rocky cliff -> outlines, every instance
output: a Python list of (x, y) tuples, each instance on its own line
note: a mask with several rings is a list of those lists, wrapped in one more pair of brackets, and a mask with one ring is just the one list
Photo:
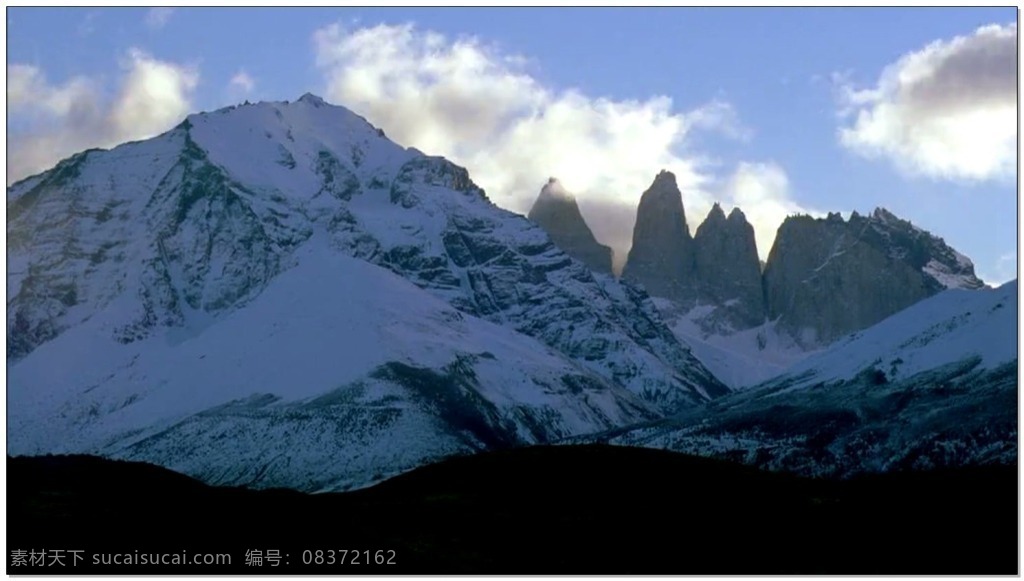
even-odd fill
[(641, 284), (653, 296), (667, 298), (691, 306), (696, 298), (696, 288), (693, 276), (695, 255), (694, 241), (689, 232), (681, 195), (673, 173), (662, 170), (648, 189), (642, 195), (638, 207), (631, 248), (622, 275), (625, 280)]
[[(729, 382), (763, 379), (780, 365), (787, 365), (849, 333), (864, 329), (927, 297), (948, 288), (979, 289), (985, 285), (975, 276), (972, 262), (941, 239), (879, 207), (867, 217), (854, 212), (847, 222), (836, 212), (823, 219), (794, 215), (783, 222), (766, 262), (759, 260), (753, 229), (738, 207), (728, 214), (716, 203), (691, 238), (681, 196), (671, 173), (662, 171), (640, 199), (631, 249), (623, 273), (623, 280), (642, 285), (658, 301), (658, 306), (675, 334), (701, 354), (702, 360), (715, 374)], [(764, 362), (764, 372), (735, 373)]]
[(705, 220), (698, 228), (694, 239), (696, 251), (694, 277), (697, 282), (699, 303), (718, 306), (705, 322), (707, 327), (714, 327), (724, 331), (750, 328), (764, 323), (765, 313), (761, 274), (753, 227), (747, 222), (744, 213), (738, 208), (734, 208), (727, 218), (721, 207), (716, 203)]
[(853, 213), (847, 222), (836, 212), (823, 219), (801, 216), (788, 217), (780, 227), (764, 272), (764, 285), (768, 315), (802, 344), (808, 347), (827, 344), (842, 336), (868, 327), (922, 299), (948, 288), (977, 289), (985, 286), (975, 275), (971, 261), (950, 247), (942, 240), (879, 207), (869, 217)]

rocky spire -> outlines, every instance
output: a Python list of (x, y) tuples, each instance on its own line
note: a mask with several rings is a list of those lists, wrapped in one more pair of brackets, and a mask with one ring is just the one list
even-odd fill
[(612, 269), (612, 249), (598, 242), (582, 216), (575, 197), (553, 176), (542, 189), (528, 215), (529, 219), (535, 222), (545, 230), (555, 244), (572, 257), (582, 262), (592, 270), (604, 273), (610, 273)]
[(699, 233), (702, 226), (711, 223), (724, 223), (727, 219), (725, 214), (719, 202), (715, 202), (712, 207), (701, 226), (698, 226), (697, 234)]
[(704, 321), (704, 327), (722, 325), (735, 330), (750, 328), (764, 323), (765, 312), (761, 279), (761, 272), (753, 228), (739, 209), (734, 209), (727, 219), (720, 205), (715, 203), (704, 222), (698, 228), (694, 239), (695, 253), (695, 268), (694, 275), (698, 285), (698, 301), (703, 304), (717, 305), (711, 320)]
[(637, 212), (632, 245), (623, 273), (623, 278), (644, 285), (649, 294), (688, 303), (694, 299), (693, 269), (694, 265), (694, 243), (687, 226), (681, 193), (677, 185), (675, 175), (663, 169), (641, 197)]

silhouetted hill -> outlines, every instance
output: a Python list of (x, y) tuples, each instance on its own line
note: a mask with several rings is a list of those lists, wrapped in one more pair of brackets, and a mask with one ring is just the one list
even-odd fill
[[(8, 573), (66, 573), (423, 574), (1017, 574), (1017, 471), (1015, 466), (936, 472), (898, 473), (841, 481), (812, 480), (658, 450), (593, 445), (523, 448), (452, 459), (414, 471), (361, 491), (311, 495), (290, 491), (208, 487), (192, 479), (151, 465), (77, 456), (8, 458), (8, 549), (83, 549), (86, 561), (73, 568), (8, 567)], [(92, 554), (102, 552), (137, 554), (154, 551), (177, 554), (203, 552), (231, 554), (232, 566), (96, 566)], [(303, 559), (314, 561), (318, 549), (326, 562), (331, 549), (337, 562), (343, 549), (374, 559), (377, 551), (395, 565), (303, 565)], [(282, 563), (278, 568), (245, 566), (245, 553), (249, 549), (281, 551)]]

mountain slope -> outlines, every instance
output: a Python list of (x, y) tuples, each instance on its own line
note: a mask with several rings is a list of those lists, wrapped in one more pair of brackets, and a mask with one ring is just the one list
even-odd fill
[[(536, 224), (493, 206), (460, 166), (396, 145), (362, 118), (307, 94), (294, 103), (260, 103), (191, 116), (173, 130), (150, 140), (80, 154), (8, 188), (8, 355), (12, 453), (91, 452), (161, 462), (214, 481), (320, 489), (367, 482), (372, 468), (387, 473), (447, 454), (551, 439), (619, 425), (704, 402), (728, 392), (667, 329), (645, 293), (594, 273), (556, 248)], [(276, 454), (285, 448), (307, 450), (293, 461)], [(385, 341), (373, 329), (395, 329)]]
[(800, 362), (781, 376), (753, 388), (712, 402), (706, 408), (682, 413), (676, 418), (609, 434), (606, 438), (616, 443), (648, 446), (739, 460), (760, 466), (814, 475), (848, 475), (860, 472), (998, 463), (1011, 464), (1017, 461), (1017, 281), (989, 291), (949, 290), (921, 302)]
[[(307, 490), (335, 489), (362, 484), (448, 455), (550, 440), (657, 416), (634, 395), (575, 365), (534, 340), (497, 325), (466, 316), (384, 269), (329, 251), (322, 240), (313, 240), (299, 251), (299, 264), (281, 274), (252, 302), (168, 349), (168, 337), (154, 337), (122, 346), (104, 333), (108, 318), (102, 313), (39, 348), (32, 356), (9, 370), (11, 414), (8, 445), (14, 454), (90, 452), (160, 464), (213, 483), (295, 487)], [(52, 365), (73, 349), (78, 359), (74, 365)]]

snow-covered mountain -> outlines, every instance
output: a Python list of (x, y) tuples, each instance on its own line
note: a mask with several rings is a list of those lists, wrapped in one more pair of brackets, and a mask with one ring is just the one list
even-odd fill
[(847, 337), (791, 367), (786, 373), (755, 387), (717, 400), (702, 409), (608, 436), (615, 443), (655, 447), (740, 460), (754, 465), (815, 475), (848, 475), (856, 472), (1017, 462), (1017, 342), (1018, 297), (1017, 280), (991, 290), (948, 290), (924, 300), (870, 328)]
[(552, 439), (612, 427), (699, 404), (729, 392), (671, 333), (646, 293), (588, 269), (559, 250), (535, 223), (492, 205), (462, 167), (395, 144), (359, 116), (307, 94), (297, 101), (245, 105), (191, 116), (174, 129), (150, 140), (84, 152), (8, 188), (8, 373), (10, 453), (83, 452), (156, 462), (214, 482), (324, 490), (359, 484), (451, 453)]

